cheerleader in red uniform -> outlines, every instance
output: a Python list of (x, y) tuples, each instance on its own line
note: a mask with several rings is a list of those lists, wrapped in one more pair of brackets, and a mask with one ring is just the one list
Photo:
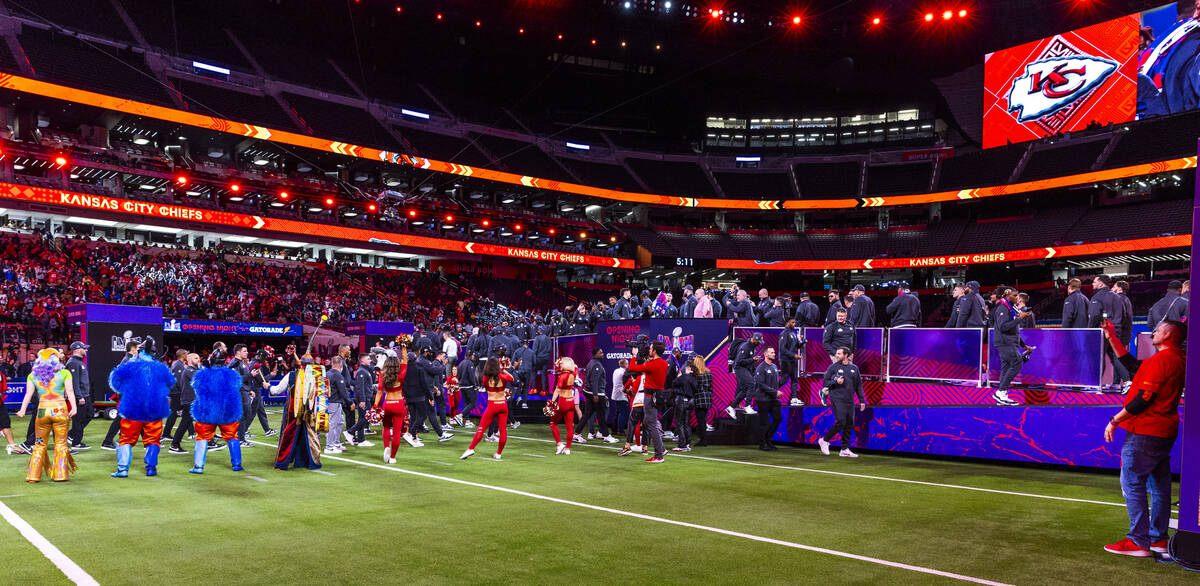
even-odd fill
[(455, 423), (455, 416), (458, 412), (458, 408), (461, 401), (461, 394), (458, 376), (458, 370), (457, 366), (451, 366), (450, 374), (445, 383), (445, 388), (447, 403), (447, 416), (451, 424)]
[(388, 357), (383, 365), (379, 389), (375, 396), (374, 407), (381, 407), (384, 413), (382, 423), (382, 438), (384, 446), (383, 459), (385, 463), (394, 463), (401, 439), (407, 432), (408, 413), (402, 389), (407, 370), (407, 349), (401, 345), (398, 357)]
[[(576, 415), (575, 390), (576, 366), (571, 357), (562, 357), (558, 364), (558, 373), (554, 392), (549, 401), (556, 406), (556, 410), (550, 419), (550, 427), (557, 445), (556, 454), (569, 455), (574, 431), (573, 426)], [(566, 442), (560, 441), (560, 433), (558, 424), (565, 421), (566, 429)]]
[(475, 453), (475, 448), (483, 438), (486, 431), (493, 421), (496, 420), (499, 434), (499, 439), (496, 452), (493, 458), (497, 460), (502, 459), (501, 454), (507, 441), (508, 395), (506, 385), (513, 382), (514, 378), (508, 371), (502, 370), (500, 362), (494, 358), (489, 358), (484, 366), (482, 373), (482, 386), (487, 392), (487, 406), (468, 449), (459, 458), (465, 460)]

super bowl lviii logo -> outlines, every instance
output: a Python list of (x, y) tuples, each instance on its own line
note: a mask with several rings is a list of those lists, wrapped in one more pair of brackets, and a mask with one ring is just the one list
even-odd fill
[(1008, 110), (1016, 114), (1020, 123), (1034, 122), (1049, 134), (1058, 133), (1071, 119), (1097, 92), (1098, 88), (1118, 70), (1119, 63), (1110, 59), (1083, 54), (1061, 38), (1055, 38), (1035, 60), (1025, 65), (1023, 74), (1013, 80), (1007, 96)]

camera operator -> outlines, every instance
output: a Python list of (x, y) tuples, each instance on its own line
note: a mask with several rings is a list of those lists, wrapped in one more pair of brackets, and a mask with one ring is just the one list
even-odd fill
[[(266, 349), (257, 351), (251, 373), (256, 388), (254, 397), (251, 406), (252, 413), (250, 417), (252, 421), (256, 415), (266, 436), (273, 436), (278, 432), (270, 427), (265, 408), (265, 395), (270, 389), (270, 379), (274, 376), (277, 363)], [(248, 439), (253, 439), (253, 435), (247, 434)]]
[(643, 390), (647, 394), (644, 406), (643, 436), (653, 445), (654, 455), (645, 462), (652, 463), (662, 463), (665, 453), (662, 437), (662, 430), (659, 422), (656, 403), (659, 397), (665, 397), (665, 382), (668, 366), (662, 355), (665, 350), (665, 344), (660, 341), (656, 341), (646, 346), (635, 347), (632, 360), (627, 370), (631, 373), (644, 373)]
[(754, 371), (756, 366), (755, 353), (757, 348), (763, 341), (761, 334), (756, 333), (748, 340), (738, 345), (732, 364), (736, 382), (736, 394), (731, 404), (725, 409), (730, 418), (736, 419), (736, 409), (742, 408), (743, 401), (745, 404), (745, 414), (752, 415), (757, 412), (749, 404), (754, 394)]
[(779, 352), (780, 364), (780, 381), (782, 385), (786, 379), (791, 399), (790, 405), (795, 407), (804, 406), (797, 389), (799, 368), (799, 361), (802, 355), (804, 347), (804, 341), (800, 338), (796, 328), (796, 319), (788, 319), (780, 336)]

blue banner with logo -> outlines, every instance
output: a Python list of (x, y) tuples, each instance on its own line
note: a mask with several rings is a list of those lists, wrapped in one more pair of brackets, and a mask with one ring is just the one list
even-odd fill
[(302, 325), (264, 322), (234, 322), (180, 319), (163, 319), (163, 329), (164, 333), (216, 335), (253, 336), (293, 336), (298, 337), (303, 335)]

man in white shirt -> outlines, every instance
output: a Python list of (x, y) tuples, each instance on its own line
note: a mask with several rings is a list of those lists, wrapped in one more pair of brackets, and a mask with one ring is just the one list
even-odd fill
[(614, 433), (620, 435), (624, 430), (628, 419), (629, 409), (629, 403), (624, 391), (623, 379), (628, 365), (628, 359), (620, 359), (618, 368), (614, 369), (612, 376), (612, 388), (610, 394), (611, 401), (608, 416), (608, 424)]
[(447, 330), (442, 332), (443, 342), (442, 351), (447, 355), (447, 364), (458, 364), (458, 343), (453, 339), (449, 330)]

